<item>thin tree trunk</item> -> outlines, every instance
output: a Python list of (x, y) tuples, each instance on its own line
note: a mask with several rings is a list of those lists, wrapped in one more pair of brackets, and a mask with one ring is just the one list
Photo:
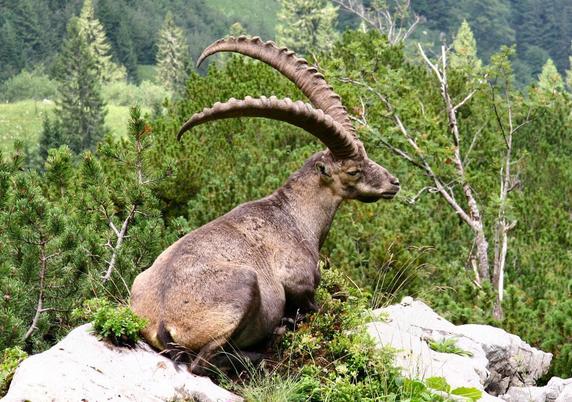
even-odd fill
[(112, 247), (113, 251), (112, 256), (105, 274), (103, 277), (103, 282), (105, 283), (110, 279), (116, 264), (117, 256), (120, 248), (124, 240), (128, 226), (135, 213), (137, 206), (133, 205), (128, 215), (124, 221), (122, 225), (120, 230), (118, 231), (112, 221), (110, 219), (109, 224), (112, 229), (117, 237), (116, 244)]
[(48, 258), (45, 253), (46, 241), (41, 240), (39, 244), (40, 250), (39, 263), (40, 261), (39, 284), (39, 292), (37, 305), (34, 317), (30, 326), (24, 336), (23, 340), (28, 339), (37, 328), (37, 324), (41, 314), (46, 310), (43, 307), (43, 303), (45, 287), (45, 279), (47, 267), (47, 262)]
[(488, 256), (488, 242), (485, 235), (484, 230), (481, 223), (479, 222), (475, 231), (476, 253), (477, 266), (477, 270), (479, 275), (480, 283), (490, 281), (490, 268)]

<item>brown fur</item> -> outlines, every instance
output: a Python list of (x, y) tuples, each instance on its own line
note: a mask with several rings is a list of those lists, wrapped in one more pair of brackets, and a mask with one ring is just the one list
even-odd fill
[(309, 311), (314, 309), (314, 293), (320, 279), (318, 267), (319, 252), (337, 209), (343, 199), (357, 199), (367, 202), (393, 197), (399, 189), (399, 182), (383, 168), (369, 159), (359, 142), (361, 153), (359, 158), (336, 161), (328, 150), (314, 155), (278, 189), (268, 197), (240, 205), (226, 214), (184, 236), (164, 251), (150, 268), (139, 275), (133, 284), (131, 304), (134, 312), (150, 321), (143, 334), (150, 344), (161, 350), (169, 349), (171, 343), (197, 354), (190, 369), (197, 372), (206, 364), (214, 351), (229, 343), (238, 348), (244, 348), (256, 344), (271, 335), (285, 314), (285, 309)]

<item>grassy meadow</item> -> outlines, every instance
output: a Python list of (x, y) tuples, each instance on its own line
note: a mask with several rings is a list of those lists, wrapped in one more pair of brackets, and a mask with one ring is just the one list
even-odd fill
[[(8, 151), (12, 149), (14, 141), (20, 139), (29, 145), (33, 148), (37, 145), (42, 127), (42, 122), (46, 113), (50, 113), (55, 107), (54, 102), (50, 101), (25, 100), (12, 103), (0, 103), (0, 151)], [(127, 124), (129, 113), (129, 107), (125, 106), (107, 105), (106, 125), (116, 136), (124, 136), (127, 132)]]

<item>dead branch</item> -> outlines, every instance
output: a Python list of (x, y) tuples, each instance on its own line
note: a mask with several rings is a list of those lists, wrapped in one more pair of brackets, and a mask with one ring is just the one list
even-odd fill
[(332, 0), (333, 3), (339, 5), (343, 9), (355, 15), (372, 28), (385, 35), (391, 45), (395, 45), (404, 41), (411, 36), (421, 21), (421, 17), (415, 14), (411, 18), (410, 11), (411, 0), (396, 0), (397, 5), (395, 10), (391, 10), (389, 6), (382, 8), (373, 7), (369, 8), (365, 7), (362, 0)]
[(115, 245), (111, 247), (113, 250), (112, 256), (105, 274), (102, 279), (104, 283), (110, 279), (116, 264), (117, 256), (120, 248), (124, 240), (128, 226), (136, 211), (137, 207), (136, 205), (133, 205), (128, 215), (123, 222), (119, 232), (111, 220), (109, 220), (109, 225), (116, 235), (117, 239)]
[(23, 340), (28, 339), (37, 328), (37, 324), (41, 314), (47, 310), (43, 308), (45, 285), (45, 280), (47, 268), (47, 263), (49, 258), (46, 255), (46, 248), (47, 240), (42, 239), (39, 244), (40, 253), (39, 258), (40, 269), (39, 274), (39, 291), (38, 300), (35, 313), (31, 324), (23, 338)]

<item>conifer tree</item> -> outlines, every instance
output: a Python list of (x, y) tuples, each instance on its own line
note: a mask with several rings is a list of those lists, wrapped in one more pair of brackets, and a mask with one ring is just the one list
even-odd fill
[(312, 51), (330, 51), (338, 35), (335, 29), (338, 8), (333, 6), (330, 2), (323, 0), (281, 0), (281, 8), (277, 15), (279, 23), (276, 28), (276, 39), (280, 46), (284, 46), (303, 54)]
[(562, 78), (557, 69), (552, 59), (550, 57), (543, 66), (541, 74), (539, 75), (538, 86), (540, 89), (548, 93), (552, 93), (559, 92), (563, 91), (564, 87), (564, 83)]
[(52, 119), (47, 115), (45, 115), (43, 121), (42, 126), (42, 130), (40, 135), (39, 150), (39, 154), (42, 161), (47, 159), (49, 149), (59, 147), (59, 145), (63, 144), (63, 140), (61, 135), (61, 131), (56, 121)]
[(113, 62), (111, 52), (111, 47), (108, 42), (106, 34), (102, 25), (95, 16), (92, 0), (84, 0), (84, 2), (78, 22), (80, 31), (89, 45), (89, 49), (99, 71), (103, 82), (109, 82), (113, 81), (124, 80), (126, 76), (126, 72), (125, 67), (117, 64)]
[(138, 62), (133, 39), (133, 26), (130, 22), (128, 6), (125, 2), (113, 0), (98, 0), (97, 5), (97, 16), (104, 28), (112, 48), (112, 51), (117, 61), (125, 66), (129, 79), (135, 82), (139, 82), (137, 68)]
[(157, 45), (158, 49), (156, 57), (157, 67), (157, 74), (160, 81), (165, 84), (168, 89), (174, 93), (182, 92), (187, 79), (187, 65), (189, 58), (189, 47), (183, 29), (177, 26), (171, 13), (167, 13), (163, 24), (160, 30)]
[(73, 151), (78, 152), (85, 149), (94, 148), (96, 144), (103, 136), (105, 132), (104, 122), (105, 112), (105, 105), (100, 92), (101, 82), (99, 72), (88, 43), (80, 32), (78, 18), (74, 18), (69, 22), (67, 35), (57, 62), (56, 72), (59, 83), (55, 114), (57, 127), (60, 131), (58, 142), (51, 144), (57, 147), (59, 141), (68, 144)]
[(480, 69), (482, 64), (480, 59), (477, 56), (477, 45), (472, 31), (467, 21), (464, 19), (453, 42), (453, 48), (454, 52), (451, 54), (450, 63), (453, 68), (467, 67), (472, 70), (476, 70)]

